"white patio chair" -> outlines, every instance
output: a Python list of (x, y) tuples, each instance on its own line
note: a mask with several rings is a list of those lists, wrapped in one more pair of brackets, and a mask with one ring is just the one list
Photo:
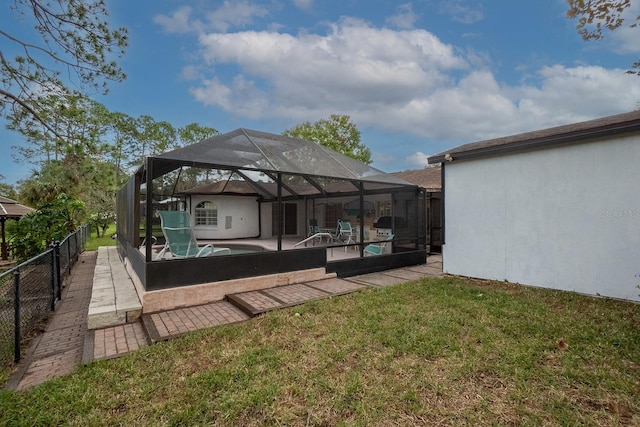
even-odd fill
[(386, 240), (380, 243), (372, 244), (367, 245), (364, 249), (364, 254), (365, 256), (370, 255), (374, 255), (374, 256), (383, 254), (386, 246), (394, 237), (394, 234), (389, 234), (389, 235)]

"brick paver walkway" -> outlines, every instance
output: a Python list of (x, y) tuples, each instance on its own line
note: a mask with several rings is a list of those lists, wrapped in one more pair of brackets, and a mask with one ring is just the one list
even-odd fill
[(277, 301), (281, 301), (283, 305), (293, 305), (308, 301), (315, 299), (325, 298), (331, 295), (330, 294), (310, 287), (303, 284), (296, 284), (290, 285), (263, 290), (267, 295), (273, 298)]
[(148, 339), (141, 322), (127, 324), (110, 327), (89, 332), (88, 340), (93, 340), (93, 350), (91, 354), (91, 345), (86, 346), (90, 354), (85, 356), (85, 362), (87, 362), (87, 356), (91, 357), (95, 360), (112, 358), (121, 356), (131, 351), (134, 351), (144, 346), (148, 345)]
[(46, 328), (44, 333), (35, 339), (18, 369), (7, 383), (7, 387), (18, 390), (23, 390), (52, 378), (70, 374), (82, 360), (88, 307), (91, 296), (91, 290), (96, 258), (96, 252), (86, 252), (81, 254), (78, 261), (73, 267), (61, 300)]
[(321, 280), (309, 283), (306, 285), (313, 288), (321, 290), (328, 293), (332, 295), (337, 295), (349, 293), (362, 289), (367, 286), (357, 284), (341, 279), (335, 278), (333, 279), (329, 279)]
[(244, 321), (251, 317), (229, 302), (223, 300), (203, 305), (172, 310), (164, 312), (143, 315), (142, 319), (149, 334), (152, 342), (170, 339), (184, 334), (199, 329)]

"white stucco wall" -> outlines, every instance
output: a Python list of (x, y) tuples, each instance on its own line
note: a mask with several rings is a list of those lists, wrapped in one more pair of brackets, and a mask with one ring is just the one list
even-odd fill
[[(210, 226), (194, 225), (194, 231), (197, 239), (229, 239), (255, 237), (259, 235), (259, 206), (257, 200), (251, 197), (233, 196), (217, 196), (195, 195), (191, 197), (189, 207), (190, 213), (193, 221), (195, 221), (194, 209), (201, 202), (207, 200), (215, 203), (218, 211), (218, 222), (217, 226)], [(231, 217), (231, 227), (227, 229), (227, 217)]]
[(640, 135), (470, 161), (449, 161), (445, 167), (445, 244), (443, 248), (443, 268), (446, 273), (489, 279), (504, 280), (518, 283), (640, 301), (640, 208)]
[[(261, 238), (269, 239), (273, 237), (276, 232), (273, 228), (273, 203), (262, 203), (261, 206), (262, 228), (262, 233)], [(303, 202), (285, 202), (288, 203), (295, 203), (297, 206), (296, 227), (296, 235), (304, 235), (306, 229), (304, 226), (304, 206)]]
[(272, 208), (271, 203), (260, 203), (261, 214), (262, 228), (261, 238), (272, 238)]

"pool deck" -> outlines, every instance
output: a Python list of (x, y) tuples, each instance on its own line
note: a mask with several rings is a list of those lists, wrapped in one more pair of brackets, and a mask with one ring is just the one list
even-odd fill
[[(342, 246), (338, 243), (334, 245), (325, 237), (316, 239), (312, 239), (303, 244), (305, 237), (298, 236), (294, 237), (284, 237), (281, 242), (282, 246), (282, 250), (287, 250), (302, 249), (306, 247), (327, 247), (327, 261), (335, 261), (359, 257), (359, 247), (355, 244), (351, 246)], [(242, 238), (244, 239), (222, 241), (204, 240), (198, 242), (202, 244), (212, 243), (216, 247), (225, 247), (225, 245), (234, 246), (256, 246), (268, 251), (278, 251), (277, 239), (273, 238), (251, 239)]]
[[(314, 300), (347, 294), (369, 287), (385, 287), (423, 278), (442, 276), (442, 255), (429, 255), (427, 264), (346, 278), (331, 277), (257, 290), (229, 294), (222, 300), (203, 304), (147, 313), (137, 310), (140, 300), (132, 291), (136, 288), (114, 248), (101, 247), (97, 252), (84, 252), (74, 268), (58, 309), (53, 314), (44, 333), (33, 341), (24, 358), (5, 386), (9, 389), (24, 390), (50, 379), (71, 373), (77, 365), (97, 360), (119, 357), (155, 342), (169, 340), (199, 329), (241, 322), (266, 312), (302, 304)], [(88, 312), (94, 288), (103, 301), (110, 300), (118, 313), (118, 306), (125, 312), (123, 324), (92, 329), (88, 328)], [(105, 289), (109, 283), (111, 291)]]
[[(133, 281), (141, 308), (141, 313), (147, 313), (171, 310), (178, 308), (205, 304), (225, 299), (229, 294), (253, 291), (293, 284), (334, 278), (337, 274), (327, 272), (325, 267), (279, 273), (229, 280), (210, 282), (187, 286), (148, 291), (139, 279), (127, 260), (124, 267)], [(133, 308), (128, 311), (120, 309), (109, 290), (108, 279), (104, 286), (105, 290), (92, 300), (89, 313), (89, 329), (95, 329), (127, 323), (126, 318), (137, 316), (136, 303), (127, 304)], [(340, 244), (333, 246), (328, 239), (315, 239), (301, 244), (305, 237), (292, 236), (281, 240), (281, 250), (294, 250), (306, 247), (326, 248), (327, 262), (358, 258), (360, 254), (358, 245), (345, 246)], [(200, 241), (201, 244), (213, 244), (217, 248), (232, 247), (252, 247), (267, 251), (278, 251), (278, 242), (275, 238), (245, 239), (219, 241), (205, 240)], [(155, 246), (154, 250), (159, 253), (162, 246)], [(114, 250), (113, 257), (118, 257)], [(120, 295), (117, 291), (112, 295)]]

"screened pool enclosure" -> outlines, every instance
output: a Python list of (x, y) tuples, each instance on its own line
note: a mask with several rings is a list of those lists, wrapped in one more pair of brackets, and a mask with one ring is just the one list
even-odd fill
[[(117, 193), (117, 236), (119, 253), (130, 265), (147, 291), (318, 268), (342, 277), (426, 262), (425, 235), (425, 191), (419, 187), (313, 142), (245, 129), (240, 129), (147, 159), (145, 163)], [(261, 250), (210, 251), (211, 256), (175, 258), (166, 250), (160, 219), (162, 210), (183, 210), (189, 212), (191, 227), (199, 245), (209, 244), (215, 247), (234, 247), (248, 241)], [(376, 257), (364, 250), (369, 245), (377, 245), (384, 249)], [(351, 230), (348, 236), (341, 230), (340, 223)]]

